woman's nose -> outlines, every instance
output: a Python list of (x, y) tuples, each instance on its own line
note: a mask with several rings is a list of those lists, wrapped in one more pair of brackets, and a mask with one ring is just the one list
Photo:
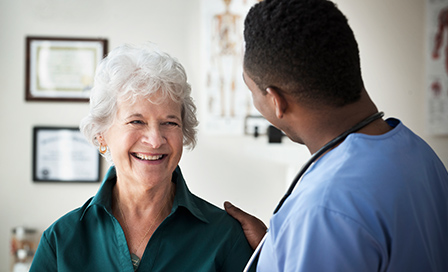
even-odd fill
[(163, 133), (160, 129), (159, 127), (152, 127), (148, 128), (142, 140), (143, 142), (144, 143), (149, 145), (153, 148), (158, 148), (164, 144), (166, 143), (166, 139)]

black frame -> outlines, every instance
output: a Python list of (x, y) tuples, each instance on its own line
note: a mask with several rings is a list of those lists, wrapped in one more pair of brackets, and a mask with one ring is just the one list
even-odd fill
[[(101, 157), (98, 151), (91, 145), (87, 141), (81, 133), (78, 128), (74, 127), (63, 127), (41, 126), (37, 126), (33, 128), (33, 148), (32, 177), (34, 182), (49, 182), (72, 183), (94, 183), (100, 181)], [(81, 142), (86, 145), (85, 147), (89, 154), (85, 152), (78, 153), (77, 155), (87, 156), (91, 156), (89, 159), (97, 164), (97, 167), (93, 166), (91, 167), (96, 167), (88, 170), (90, 173), (94, 173), (95, 177), (93, 178), (73, 178), (69, 179), (53, 178), (46, 178), (41, 176), (46, 174), (39, 174), (38, 164), (38, 160), (39, 156), (38, 152), (42, 152), (39, 147), (39, 132), (44, 131), (51, 131), (55, 132), (55, 137), (51, 138), (52, 141), (57, 138), (57, 131), (67, 130), (74, 134), (71, 140), (73, 143), (77, 142), (77, 143)], [(57, 156), (62, 154), (67, 151), (61, 150), (57, 150), (52, 154), (56, 153), (56, 157)], [(77, 170), (74, 166), (71, 170)], [(89, 167), (87, 163), (84, 167)], [(73, 162), (77, 161), (75, 158)], [(58, 166), (60, 170), (60, 165), (58, 165)]]
[(49, 43), (68, 42), (73, 42), (74, 44), (78, 42), (85, 42), (87, 43), (92, 42), (101, 44), (102, 50), (101, 55), (102, 53), (101, 59), (107, 55), (108, 49), (108, 40), (99, 38), (98, 39), (92, 38), (80, 38), (58, 37), (50, 37), (28, 36), (26, 39), (26, 62), (25, 64), (26, 68), (25, 87), (25, 97), (26, 101), (57, 101), (80, 102), (88, 102), (90, 98), (84, 98), (73, 96), (56, 96), (58, 95), (50, 96), (37, 96), (32, 94), (32, 79), (31, 81), (32, 74), (31, 69), (33, 69), (31, 61), (36, 56), (32, 56), (31, 43), (34, 41), (48, 41)]

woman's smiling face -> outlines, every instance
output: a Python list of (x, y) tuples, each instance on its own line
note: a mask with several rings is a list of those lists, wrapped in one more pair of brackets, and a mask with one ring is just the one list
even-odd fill
[[(164, 181), (170, 181), (172, 174), (179, 162), (183, 151), (183, 139), (181, 109), (181, 104), (174, 101), (168, 97), (159, 103), (155, 104), (142, 97), (138, 97), (133, 104), (126, 100), (119, 100), (117, 105), (118, 109), (116, 116), (111, 127), (100, 137), (99, 141), (108, 146), (117, 172), (118, 179), (124, 179), (131, 182), (143, 183), (147, 186), (153, 187)], [(158, 91), (156, 94), (151, 97), (152, 101), (157, 101), (160, 95)]]

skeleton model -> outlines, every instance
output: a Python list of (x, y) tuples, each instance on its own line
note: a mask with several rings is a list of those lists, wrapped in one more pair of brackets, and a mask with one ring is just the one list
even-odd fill
[[(210, 87), (213, 80), (217, 81), (217, 85), (219, 89), (219, 110), (221, 117), (229, 116), (235, 118), (235, 98), (237, 73), (239, 65), (241, 65), (242, 39), (241, 19), (240, 15), (231, 12), (230, 9), (231, 0), (223, 0), (225, 7), (225, 12), (213, 15), (212, 30), (211, 61), (212, 69), (208, 74), (208, 79), (207, 86)], [(212, 112), (216, 103), (213, 97), (210, 97), (208, 102), (210, 111)], [(215, 73), (215, 77), (211, 76)]]
[[(444, 35), (448, 26), (448, 8), (445, 8), (440, 11), (438, 18), (438, 24), (437, 31), (435, 35), (435, 39), (434, 46), (432, 54), (433, 59), (439, 59), (441, 54), (439, 53), (441, 49), (444, 39)], [(431, 89), (433, 93), (436, 97), (440, 97), (442, 90), (441, 83), (436, 79), (431, 85)], [(445, 68), (445, 72), (448, 76), (448, 44), (444, 47), (445, 57), (444, 64)]]
[[(440, 11), (438, 19), (438, 27), (437, 32), (435, 36), (435, 42), (433, 52), (433, 58), (437, 60), (440, 56), (439, 52), (442, 45), (444, 33), (446, 29), (447, 27), (448, 29), (448, 8), (445, 8)], [(448, 45), (446, 45), (445, 48), (445, 69), (448, 75)]]

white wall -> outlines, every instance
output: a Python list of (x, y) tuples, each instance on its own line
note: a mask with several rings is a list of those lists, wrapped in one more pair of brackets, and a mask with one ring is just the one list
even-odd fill
[[(103, 37), (108, 39), (110, 48), (125, 42), (138, 44), (150, 40), (180, 60), (186, 68), (196, 101), (201, 101), (200, 37), (200, 0), (140, 0), (13, 0), (0, 0), (0, 122), (1, 126), (0, 141), (1, 150), (0, 157), (0, 271), (7, 271), (11, 228), (24, 224), (42, 230), (66, 212), (81, 205), (97, 191), (99, 184), (37, 184), (32, 182), (31, 174), (32, 160), (32, 127), (38, 125), (77, 126), (80, 119), (87, 113), (88, 105), (83, 103), (24, 102), (25, 35), (85, 37)], [(366, 87), (379, 107), (388, 116), (397, 116), (431, 145), (448, 166), (448, 137), (430, 137), (425, 135), (424, 118), (424, 0), (338, 0), (340, 7), (346, 13), (359, 41)], [(241, 137), (210, 136), (200, 132), (198, 147), (191, 152), (185, 152), (181, 162), (181, 166), (190, 189), (198, 195), (219, 206), (225, 200), (229, 200), (260, 217), (266, 222), (285, 189), (285, 180), (290, 178), (291, 169), (300, 168), (300, 164), (308, 155), (305, 148), (287, 142), (280, 147), (267, 146), (264, 138), (256, 139)], [(286, 160), (293, 160), (297, 167), (285, 164)], [(200, 120), (202, 105), (198, 104)]]

